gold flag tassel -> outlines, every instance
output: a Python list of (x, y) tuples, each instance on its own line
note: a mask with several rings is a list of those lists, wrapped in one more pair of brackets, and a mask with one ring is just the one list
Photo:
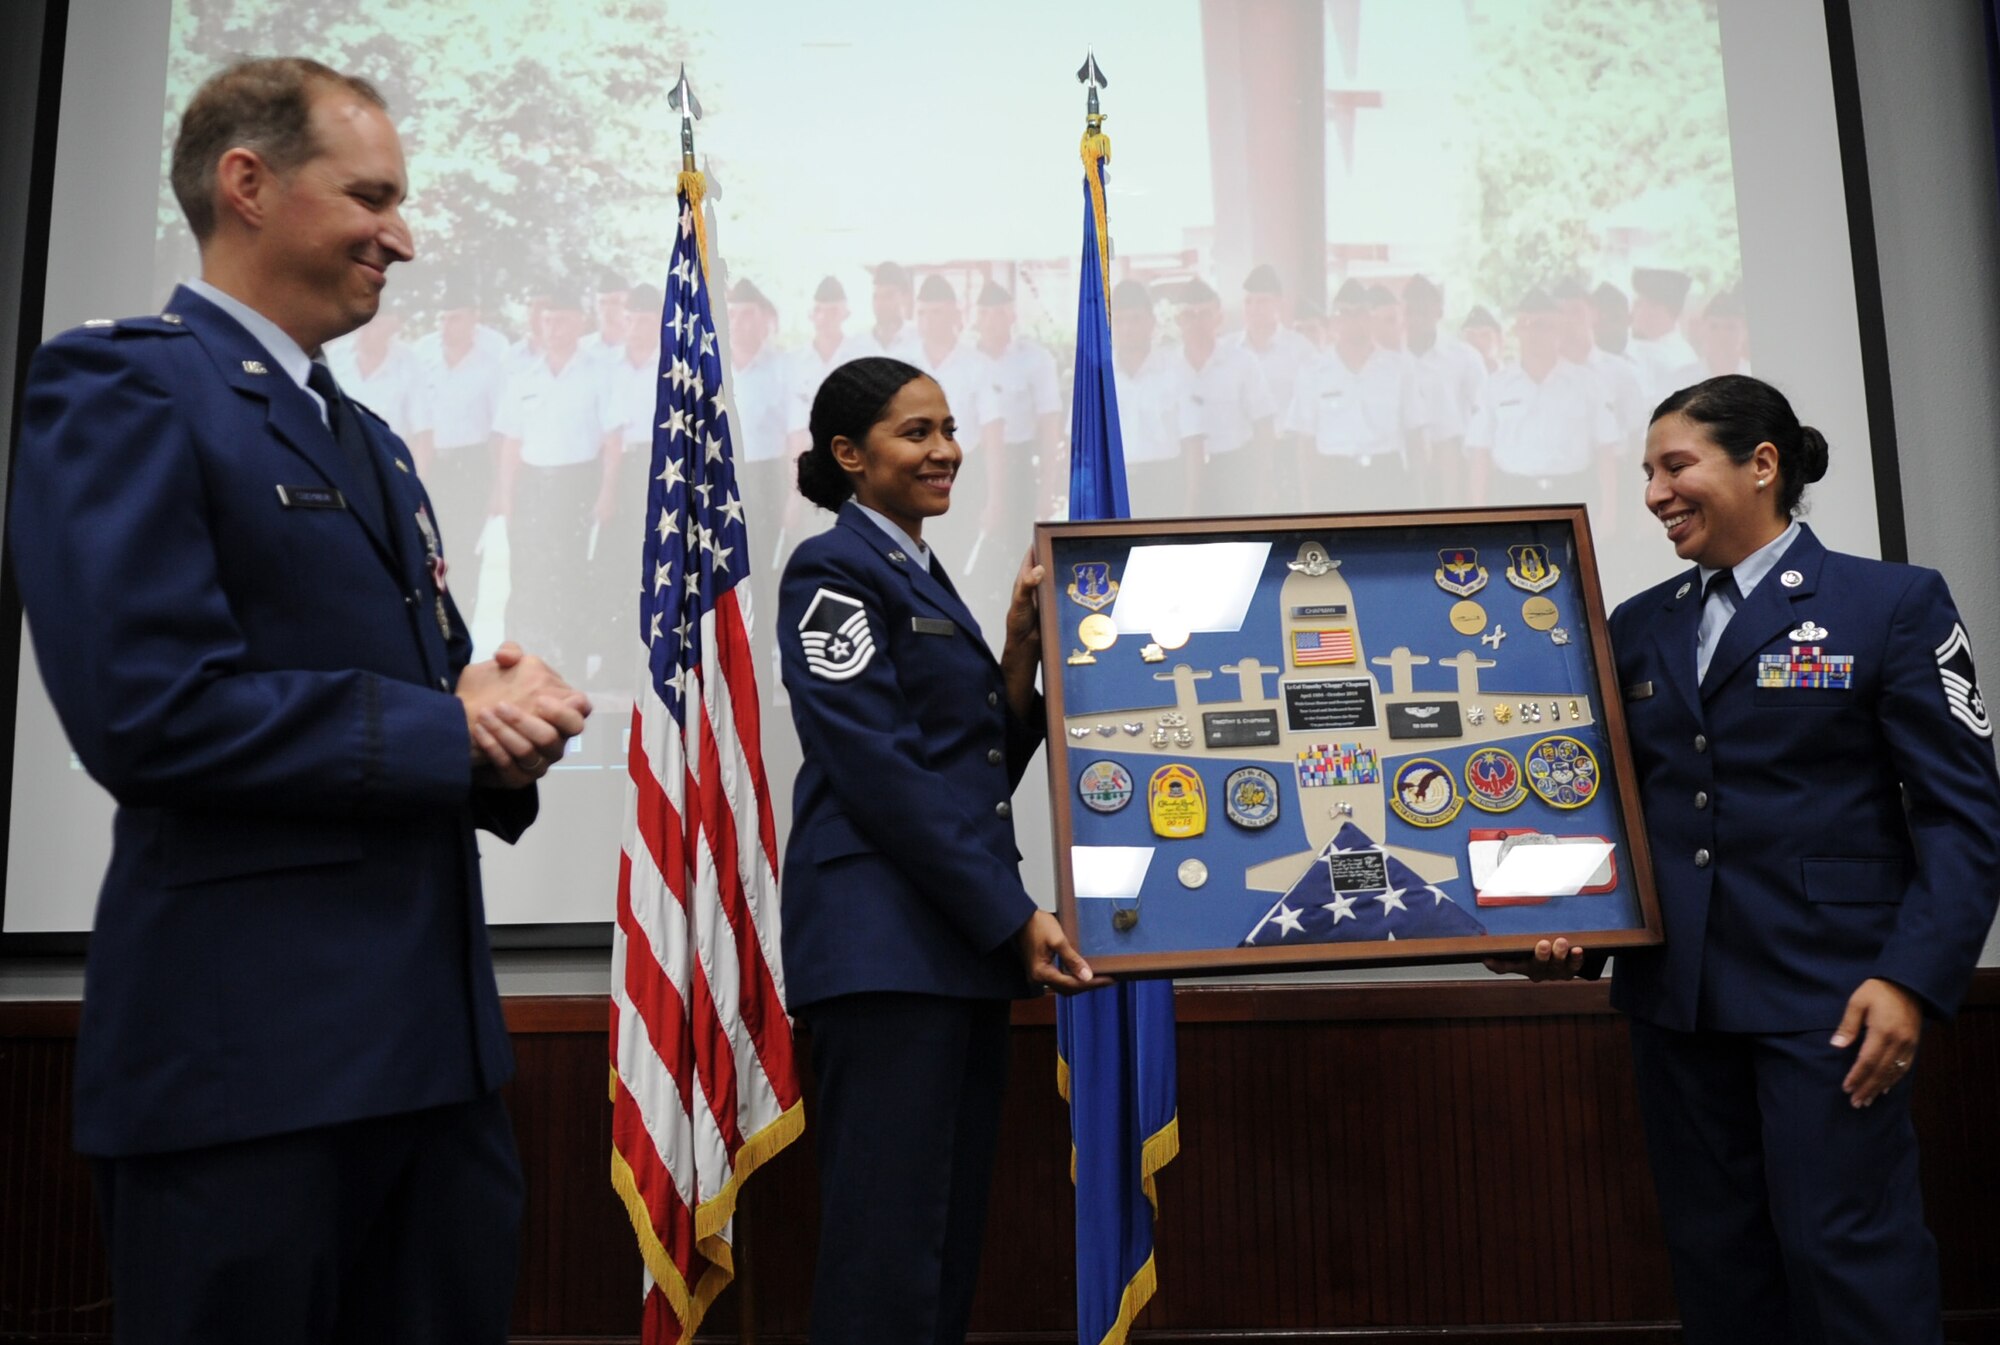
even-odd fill
[[(678, 175), (678, 192), (685, 197), (691, 214), (704, 281), (707, 273), (706, 225), (702, 206), (705, 190), (705, 179), (700, 171), (685, 167)], [(1103, 218), (1101, 202), (1099, 206), (1099, 219)]]
[(1102, 116), (1092, 116), (1082, 138), (1080, 151), (1090, 195), (1100, 261), (1100, 279), (1104, 288), (1107, 311), (1110, 303), (1109, 242), (1103, 174), (1103, 167), (1111, 160), (1111, 142), (1101, 128)]

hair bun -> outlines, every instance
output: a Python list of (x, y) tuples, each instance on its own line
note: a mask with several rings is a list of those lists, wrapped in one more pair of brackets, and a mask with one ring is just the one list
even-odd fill
[(1829, 447), (1823, 434), (1811, 426), (1801, 426), (1801, 441), (1800, 476), (1803, 483), (1817, 482), (1825, 476), (1829, 461)]

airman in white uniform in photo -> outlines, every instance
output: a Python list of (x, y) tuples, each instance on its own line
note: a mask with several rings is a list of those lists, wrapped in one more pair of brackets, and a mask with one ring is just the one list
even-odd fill
[(1282, 503), (1265, 484), (1277, 459), (1273, 437), (1273, 420), (1278, 410), (1259, 362), (1240, 346), (1223, 345), (1219, 340), (1222, 315), (1218, 294), (1198, 277), (1183, 284), (1175, 296), (1176, 322), (1183, 340), (1176, 365), (1183, 421), (1200, 440), (1201, 476), (1194, 507), (1200, 514), (1233, 514), (1275, 511)]
[(1539, 289), (1529, 292), (1517, 309), (1516, 334), (1521, 356), (1492, 377), (1468, 433), (1474, 504), (1596, 504), (1601, 514), (1605, 491), (1618, 488), (1619, 432), (1610, 397), (1600, 377), (1588, 367), (1560, 357), (1564, 314), (1551, 296)]
[(446, 284), (436, 330), (414, 346), (425, 375), (431, 434), (429, 461), (418, 461), (420, 475), (436, 507), (442, 536), (454, 542), (451, 590), (467, 623), (477, 629), (477, 607), (481, 589), (481, 544), (493, 492), (497, 447), (493, 431), (506, 381), (506, 342), (482, 322), (477, 289), (456, 279)]
[(1197, 460), (1174, 365), (1182, 360), (1177, 349), (1155, 345), (1156, 321), (1153, 296), (1144, 282), (1129, 278), (1118, 282), (1111, 293), (1110, 320), (1113, 342), (1114, 381), (1131, 513), (1133, 517), (1177, 517), (1191, 514)]
[(502, 450), (492, 512), (508, 519), (511, 592), (506, 619), (506, 636), (537, 647), (563, 648), (566, 659), (582, 671), (588, 657), (605, 652), (593, 644), (589, 609), (574, 600), (574, 576), (585, 569), (605, 477), (622, 449), (622, 431), (607, 387), (603, 359), (587, 357), (579, 347), (587, 317), (583, 302), (559, 296), (548, 300), (539, 320), (541, 355), (511, 374), (495, 420)]
[(1488, 372), (1479, 351), (1443, 330), (1444, 299), (1440, 288), (1420, 274), (1408, 280), (1403, 291), (1406, 347), (1415, 365), (1418, 388), (1424, 411), (1426, 457), (1418, 472), (1420, 498), (1439, 504), (1450, 503), (1464, 477), (1463, 446), (1469, 420), (1478, 404)]
[[(964, 310), (956, 290), (943, 275), (926, 274), (918, 288), (915, 320), (920, 342), (920, 358), (914, 363), (939, 384), (951, 412), (962, 457), (953, 492), (955, 508), (931, 523), (940, 541), (940, 553), (964, 567), (980, 539), (985, 504), (1007, 493), (1003, 473), (1008, 463), (1002, 448), (1003, 417), (990, 363), (964, 335)], [(966, 577), (962, 569), (952, 577), (962, 587)]]
[(1699, 358), (1675, 371), (1676, 389), (1693, 385), (1713, 377), (1729, 374), (1749, 375), (1752, 371), (1748, 357), (1749, 343), (1745, 310), (1739, 292), (1726, 289), (1710, 299), (1692, 333)]
[(1679, 329), (1692, 278), (1680, 271), (1640, 267), (1633, 272), (1634, 297), (1630, 320), (1631, 337), (1626, 350), (1640, 369), (1642, 388), (1649, 406), (1655, 406), (1682, 385), (1674, 381), (1680, 371), (1697, 360), (1696, 354)]
[(1335, 296), (1331, 343), (1301, 374), (1283, 424), (1299, 453), (1307, 497), (1342, 510), (1410, 505), (1408, 472), (1424, 453), (1426, 413), (1413, 360), (1406, 351), (1383, 349), (1377, 341), (1379, 306), (1360, 282), (1349, 278)]
[(912, 284), (908, 274), (899, 264), (889, 260), (874, 267), (872, 298), (874, 321), (872, 327), (847, 337), (835, 365), (863, 357), (884, 356), (915, 365), (920, 361), (920, 342), (915, 326), (910, 320), (913, 304)]

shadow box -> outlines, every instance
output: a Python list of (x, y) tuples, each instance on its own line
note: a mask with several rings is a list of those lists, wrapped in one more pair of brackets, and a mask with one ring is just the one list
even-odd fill
[(1580, 506), (1288, 517), (1039, 523), (1036, 530), (1055, 849), (1061, 923), (1095, 968), (1115, 975), (1230, 974), (1359, 963), (1450, 962), (1531, 950), (1538, 939), (1563, 934), (1593, 950), (1659, 943), (1660, 924), (1587, 520)]

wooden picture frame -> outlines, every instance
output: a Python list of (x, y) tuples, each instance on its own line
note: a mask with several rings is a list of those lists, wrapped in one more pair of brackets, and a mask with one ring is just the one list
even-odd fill
[(1559, 933), (1595, 951), (1658, 943), (1661, 926), (1588, 523), (1582, 506), (1307, 516), (1038, 523), (1036, 538), (1059, 919), (1095, 969), (1115, 975), (1236, 974), (1364, 963), (1462, 961), (1526, 951)]

